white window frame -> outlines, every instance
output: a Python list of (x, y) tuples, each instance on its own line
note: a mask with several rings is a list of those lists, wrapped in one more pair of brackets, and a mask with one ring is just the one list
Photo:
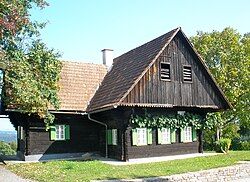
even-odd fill
[(137, 128), (137, 144), (138, 146), (147, 145), (147, 128)]
[(170, 136), (171, 138), (171, 133), (170, 128), (162, 128), (161, 131), (161, 135), (162, 139), (161, 143), (164, 144), (170, 144), (171, 143), (171, 139)]
[(183, 134), (184, 138), (184, 142), (192, 142), (192, 127), (188, 126), (184, 128), (183, 131), (184, 133)]
[(112, 129), (112, 145), (117, 145), (117, 137), (118, 139), (117, 129)]
[(65, 125), (55, 125), (55, 131), (56, 133), (55, 140), (65, 140)]

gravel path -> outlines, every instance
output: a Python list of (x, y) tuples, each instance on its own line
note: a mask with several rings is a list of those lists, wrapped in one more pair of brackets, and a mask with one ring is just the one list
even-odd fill
[(15, 174), (7, 170), (0, 164), (0, 182), (30, 182), (32, 181), (28, 180), (23, 179)]

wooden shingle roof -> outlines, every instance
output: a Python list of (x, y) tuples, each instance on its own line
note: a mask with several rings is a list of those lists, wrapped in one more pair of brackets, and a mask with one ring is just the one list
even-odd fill
[(113, 65), (111, 70), (107, 74), (104, 79), (99, 88), (96, 92), (89, 105), (86, 111), (93, 111), (112, 106), (119, 105), (122, 100), (131, 89), (138, 79), (140, 79), (143, 75), (172, 39), (181, 28), (177, 28), (157, 38), (122, 55), (114, 59)]
[(59, 81), (60, 90), (58, 94), (61, 103), (59, 110), (76, 111), (86, 111), (87, 106), (89, 101), (93, 96), (96, 90), (107, 72), (106, 66), (99, 64), (84, 63), (76, 62), (69, 62), (63, 61), (62, 65), (61, 77)]

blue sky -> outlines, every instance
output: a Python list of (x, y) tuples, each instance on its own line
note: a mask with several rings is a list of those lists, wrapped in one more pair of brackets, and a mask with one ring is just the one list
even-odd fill
[[(114, 57), (118, 56), (177, 27), (181, 27), (188, 37), (195, 35), (197, 31), (207, 31), (218, 30), (220, 31), (229, 26), (235, 28), (242, 34), (250, 32), (250, 13), (249, 9), (250, 5), (250, 0), (211, 0), (207, 1), (195, 0), (178, 0), (174, 1), (166, 0), (109, 0), (75, 0), (71, 1), (67, 0), (49, 0), (50, 6), (41, 11), (37, 8), (33, 9), (31, 13), (34, 20), (41, 21), (48, 21), (46, 28), (41, 31), (41, 38), (50, 48), (54, 48), (63, 54), (61, 60), (90, 62), (95, 63), (102, 63), (101, 56), (101, 50), (105, 48), (110, 48), (114, 50)], [(0, 119), (0, 130), (11, 128), (9, 123)]]

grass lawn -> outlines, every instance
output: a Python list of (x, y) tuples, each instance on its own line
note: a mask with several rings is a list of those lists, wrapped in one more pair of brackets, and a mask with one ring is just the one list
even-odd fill
[(215, 156), (199, 157), (172, 161), (142, 164), (131, 165), (121, 166), (113, 166), (106, 164), (104, 164), (99, 161), (90, 161), (86, 162), (78, 161), (56, 161), (52, 162), (30, 163), (15, 164), (7, 165), (6, 168), (19, 175), (25, 178), (31, 179), (39, 181), (51, 181), (55, 182), (72, 181), (85, 181), (107, 179), (115, 179), (128, 178), (126, 179), (137, 178), (163, 176), (181, 173), (196, 171), (213, 168), (232, 165), (240, 161), (246, 160), (250, 160), (250, 151), (232, 151), (228, 154), (217, 155)]

